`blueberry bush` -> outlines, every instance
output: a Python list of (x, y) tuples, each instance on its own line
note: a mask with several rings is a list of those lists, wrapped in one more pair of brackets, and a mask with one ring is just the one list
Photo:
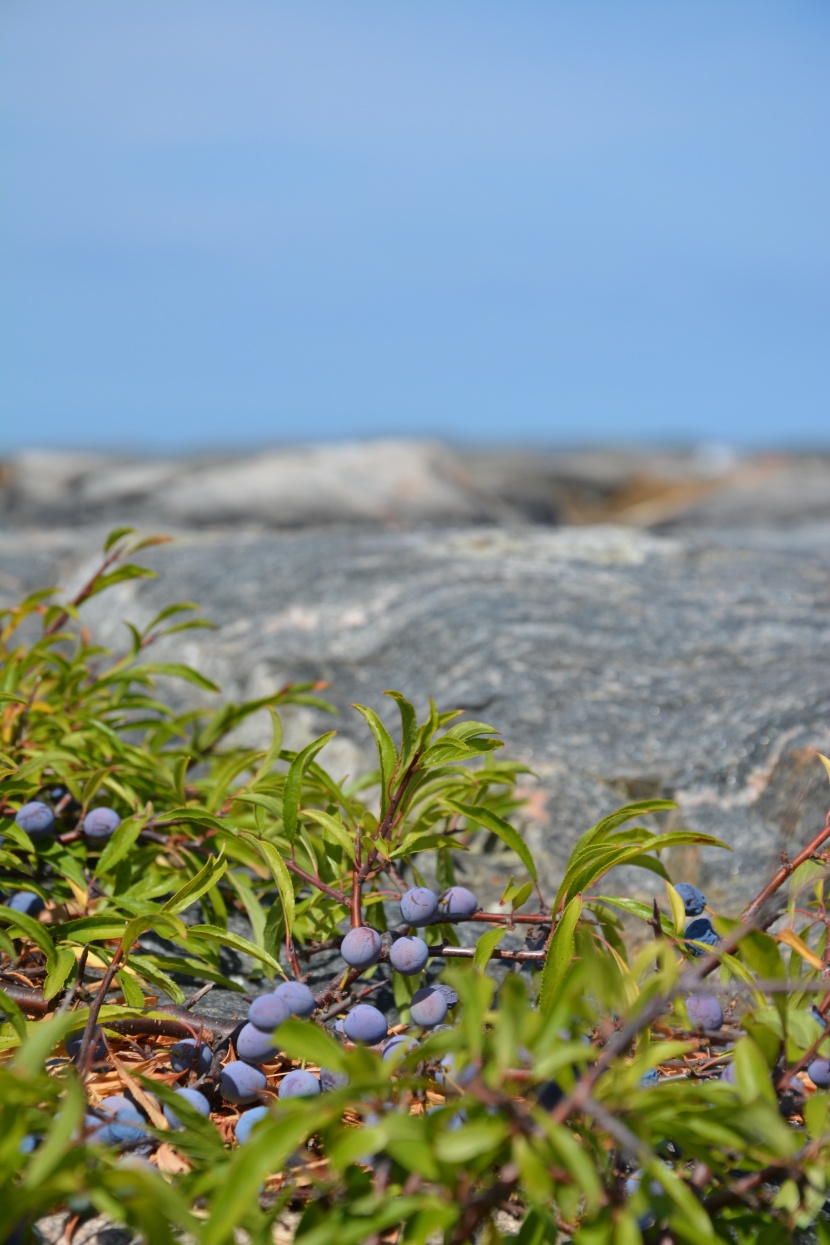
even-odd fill
[[(296, 751), (283, 747), (280, 708), (304, 703), (326, 709), (319, 685), (292, 684), (259, 701), (174, 711), (163, 687), (176, 678), (213, 694), (213, 684), (185, 665), (152, 659), (157, 641), (204, 623), (189, 602), (165, 608), (115, 654), (96, 644), (83, 620), (85, 602), (113, 585), (151, 572), (129, 560), (150, 541), (122, 528), (109, 537), (100, 568), (70, 601), (42, 590), (1, 615), (0, 776), (2, 783), (0, 862), (0, 1240), (25, 1242), (39, 1216), (62, 1210), (69, 1225), (98, 1212), (156, 1243), (295, 1240), (306, 1245), (516, 1241), (517, 1245), (830, 1241), (825, 1209), (830, 1181), (830, 1000), (827, 892), (829, 819), (740, 914), (714, 914), (691, 881), (670, 882), (664, 852), (678, 845), (725, 846), (701, 834), (658, 828), (667, 800), (632, 803), (584, 832), (559, 879), (541, 878), (517, 823), (519, 765), (502, 760), (494, 728), (431, 705), (423, 721), (403, 694), (390, 691), (401, 721), (393, 737), (374, 708), (356, 706), (377, 746), (377, 772), (338, 784), (320, 762), (331, 731)], [(464, 880), (464, 853), (499, 840), (516, 860), (499, 902), (486, 912)], [(657, 874), (665, 897), (649, 907), (607, 881), (620, 864)], [(241, 746), (236, 728), (253, 713), (271, 714), (271, 744), (260, 751)], [(238, 992), (237, 1017), (217, 1021), (204, 997), (216, 985)], [(315, 957), (335, 957), (331, 979), (313, 990), (307, 984)], [(256, 965), (244, 985), (226, 970), (229, 951)]]

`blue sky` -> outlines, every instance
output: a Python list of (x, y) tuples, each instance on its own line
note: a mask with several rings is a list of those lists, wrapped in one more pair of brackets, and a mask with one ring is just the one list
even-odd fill
[(70, 5), (53, 0), (6, 0), (0, 11), (0, 385), (3, 450), (27, 445), (131, 448), (161, 452), (373, 435), (438, 436), (475, 443), (725, 442), (752, 445), (830, 444), (830, 165), (828, 149), (830, 10), (823, 0), (702, 0), (544, 3), (449, 0), (416, 4), (157, 0)]

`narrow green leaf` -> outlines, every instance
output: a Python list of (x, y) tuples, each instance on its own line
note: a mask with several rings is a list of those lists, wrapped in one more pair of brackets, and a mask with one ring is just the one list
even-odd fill
[(71, 948), (65, 945), (58, 947), (55, 957), (47, 962), (47, 974), (44, 982), (43, 993), (45, 1001), (51, 1000), (62, 988), (76, 965), (75, 954)]
[(493, 952), (507, 932), (504, 926), (487, 931), (476, 942), (473, 959), (475, 964), (479, 969), (484, 970), (491, 957)]
[(317, 810), (303, 809), (302, 816), (314, 821), (343, 848), (353, 864), (356, 859), (356, 853), (354, 836), (348, 832), (339, 815), (336, 817), (328, 813)]
[[(27, 938), (36, 944), (47, 957), (52, 957), (56, 954), (54, 944), (46, 928), (32, 917), (0, 905), (0, 919), (15, 927)], [(15, 933), (13, 937), (20, 937), (20, 933)]]
[(2, 1011), (22, 1041), (26, 1036), (27, 1028), (26, 1019), (18, 1004), (8, 996), (2, 988), (0, 988), (0, 1011)]
[(295, 897), (291, 876), (285, 864), (274, 845), (264, 839), (259, 838), (245, 831), (244, 838), (252, 842), (259, 853), (268, 865), (279, 891), (282, 904), (286, 927), (289, 935), (293, 933), (295, 921)]
[(325, 746), (335, 735), (336, 731), (329, 731), (297, 753), (290, 765), (283, 794), (283, 825), (290, 842), (294, 843), (297, 833), (299, 812), (304, 774), (307, 765)]
[(348, 1054), (344, 1047), (334, 1040), (319, 1026), (310, 1022), (293, 1019), (289, 1019), (280, 1025), (277, 1032), (280, 1049), (294, 1058), (309, 1061), (319, 1066), (336, 1071), (344, 1071), (348, 1063)]
[(207, 939), (232, 948), (266, 964), (281, 976), (285, 976), (278, 962), (268, 952), (241, 936), (224, 929), (215, 926), (204, 924), (190, 926), (188, 932), (189, 936)]
[(146, 814), (124, 818), (106, 844), (99, 858), (96, 871), (98, 876), (104, 875), (110, 871), (125, 858), (136, 841), (145, 825), (148, 818)]
[(520, 859), (534, 881), (538, 881), (536, 867), (532, 855), (517, 830), (506, 821), (490, 810), (477, 805), (462, 803), (458, 801), (444, 798), (441, 802), (447, 808), (473, 822), (484, 827), (503, 841)]
[(227, 869), (228, 863), (223, 854), (209, 859), (196, 875), (192, 878), (163, 905), (162, 911), (172, 915), (175, 915), (187, 909), (207, 891), (216, 885)]
[(269, 775), (280, 754), (283, 744), (283, 733), (281, 721), (273, 707), (269, 706), (269, 712), (272, 722), (272, 742), (260, 765), (251, 781), (253, 787), (260, 781)]
[(401, 746), (398, 762), (398, 773), (402, 775), (406, 771), (417, 751), (418, 733), (417, 715), (413, 706), (401, 693), (393, 690), (387, 690), (383, 694), (394, 699), (398, 706), (401, 719)]
[(543, 1013), (549, 1010), (555, 1001), (556, 994), (566, 975), (574, 953), (574, 931), (583, 906), (581, 897), (577, 895), (566, 906), (552, 936), (543, 968), (539, 999), (539, 1007)]
[(381, 782), (381, 819), (385, 814), (388, 808), (391, 795), (390, 787), (397, 763), (397, 753), (393, 742), (387, 730), (376, 713), (368, 707), (358, 704), (352, 704), (354, 708), (364, 717), (373, 735), (378, 753)]
[(109, 534), (104, 545), (104, 553), (109, 552), (117, 542), (126, 536), (134, 533), (136, 529), (128, 526), (114, 528)]

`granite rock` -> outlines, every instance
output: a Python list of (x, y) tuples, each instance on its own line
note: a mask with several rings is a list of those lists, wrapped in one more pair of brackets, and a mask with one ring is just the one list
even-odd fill
[[(766, 879), (783, 851), (794, 851), (823, 824), (830, 793), (815, 751), (830, 752), (830, 685), (825, 674), (830, 630), (830, 551), (825, 524), (788, 528), (643, 532), (612, 525), (575, 528), (493, 525), (405, 531), (335, 527), (286, 533), (246, 529), (181, 531), (175, 544), (152, 554), (160, 579), (123, 585), (93, 602), (89, 611), (109, 641), (123, 643), (122, 616), (141, 622), (171, 597), (200, 601), (220, 630), (176, 637), (176, 657), (199, 666), (232, 697), (257, 697), (291, 679), (326, 679), (340, 714), (337, 737), (322, 756), (339, 777), (368, 767), (372, 757), (371, 738), (351, 702), (376, 705), (391, 726), (397, 718), (381, 692), (394, 686), (424, 709), (430, 693), (442, 707), (459, 707), (503, 730), (507, 754), (527, 762), (538, 777), (527, 780), (526, 832), (550, 892), (576, 835), (622, 801), (654, 795), (675, 798), (680, 809), (661, 821), (719, 835), (734, 849), (728, 857), (707, 849), (674, 854), (675, 875), (700, 884), (715, 906), (731, 912)], [(54, 577), (71, 587), (88, 575), (103, 530), (86, 527), (73, 533), (18, 529), (3, 537), (1, 590), (6, 597)], [(469, 876), (489, 899), (499, 892), (508, 863), (495, 855), (469, 860)], [(324, 715), (303, 708), (287, 714), (288, 743), (297, 745), (332, 725)], [(639, 871), (616, 882), (648, 893), (652, 877)], [(251, 720), (247, 737), (264, 741), (267, 722)], [(184, 695), (173, 683), (164, 694)]]

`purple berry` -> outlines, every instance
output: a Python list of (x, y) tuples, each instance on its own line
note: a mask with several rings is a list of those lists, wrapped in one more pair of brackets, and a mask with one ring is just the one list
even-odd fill
[(718, 999), (709, 993), (702, 992), (690, 996), (686, 1001), (686, 1008), (691, 1024), (696, 1028), (707, 1030), (717, 1030), (721, 1028), (723, 1021), (723, 1012), (722, 1007)]
[(725, 1065), (721, 1072), (719, 1079), (726, 1084), (735, 1085), (737, 1084), (737, 1077), (735, 1065), (733, 1062)]
[(822, 1058), (815, 1058), (808, 1066), (807, 1071), (810, 1078), (817, 1087), (822, 1089), (830, 1087), (830, 1060)]
[(275, 988), (274, 994), (288, 1003), (291, 1013), (302, 1018), (307, 1018), (312, 1014), (316, 1006), (316, 1001), (312, 992), (306, 984), (296, 981), (285, 981)]
[[(699, 918), (689, 923), (685, 931), (685, 938), (704, 943), (711, 946), (717, 945), (721, 940), (708, 918)], [(697, 957), (703, 954), (700, 948), (693, 946), (689, 946), (692, 955)]]
[(321, 1091), (321, 1085), (319, 1080), (313, 1073), (303, 1070), (295, 1070), (288, 1073), (279, 1084), (278, 1095), (280, 1099), (299, 1097), (310, 1097), (319, 1095)]
[(434, 987), (428, 986), (417, 990), (411, 999), (410, 1010), (411, 1018), (414, 1023), (426, 1028), (430, 1028), (441, 1023), (445, 1020), (448, 1010), (446, 998), (442, 992)]
[[(192, 1109), (205, 1118), (210, 1116), (210, 1105), (206, 1097), (197, 1090), (188, 1088), (178, 1088), (175, 1092), (177, 1096), (189, 1104)], [(185, 1126), (171, 1106), (165, 1105), (163, 1111), (165, 1117), (172, 1130), (183, 1130)]]
[(243, 1145), (249, 1140), (254, 1126), (270, 1114), (267, 1106), (258, 1106), (250, 1109), (241, 1114), (234, 1127), (234, 1132), (238, 1144)]
[(412, 1038), (405, 1034), (400, 1034), (394, 1036), (387, 1041), (383, 1047), (382, 1052), (382, 1059), (387, 1060), (398, 1057), (402, 1058), (412, 1050), (416, 1049), (420, 1045), (416, 1039)]
[(278, 1053), (278, 1048), (274, 1045), (272, 1037), (249, 1023), (243, 1026), (236, 1039), (236, 1052), (238, 1059), (250, 1064), (259, 1064), (270, 1062)]
[(224, 1100), (233, 1104), (242, 1105), (256, 1101), (260, 1092), (267, 1088), (267, 1079), (259, 1069), (243, 1061), (236, 1060), (223, 1066), (220, 1076), (219, 1089)]
[(658, 1084), (660, 1080), (659, 1072), (654, 1067), (640, 1077), (639, 1082), (639, 1086), (644, 1088), (651, 1087)]
[(32, 801), (23, 805), (15, 815), (15, 821), (19, 827), (25, 831), (31, 839), (41, 839), (52, 833), (55, 822), (53, 810), (41, 801)]
[(342, 1073), (338, 1073), (328, 1069), (320, 1068), (320, 1084), (322, 1092), (331, 1092), (346, 1087), (349, 1082), (348, 1076)]
[(176, 1073), (189, 1072), (195, 1070), (199, 1076), (206, 1075), (212, 1064), (213, 1051), (204, 1043), (198, 1043), (194, 1038), (187, 1038), (181, 1040), (170, 1048), (170, 1062), (173, 1069)]
[(434, 916), (438, 907), (438, 899), (434, 892), (425, 887), (410, 888), (401, 898), (400, 903), (401, 918), (405, 923), (416, 927), (428, 924)]
[(454, 886), (445, 891), (441, 898), (441, 911), (448, 916), (459, 918), (471, 917), (479, 908), (479, 904), (475, 895), (465, 887), (459, 886)]
[(260, 996), (252, 1002), (248, 1012), (248, 1022), (263, 1032), (270, 1034), (291, 1015), (291, 1009), (287, 1000), (273, 993)]
[(83, 820), (83, 832), (87, 838), (95, 840), (103, 840), (109, 838), (120, 824), (121, 819), (115, 811), (106, 807), (99, 807), (91, 810)]
[(340, 952), (346, 963), (351, 967), (357, 969), (366, 969), (379, 961), (382, 949), (382, 943), (381, 938), (377, 931), (367, 926), (362, 926), (350, 930), (341, 943)]
[(386, 1038), (388, 1031), (386, 1018), (378, 1009), (368, 1004), (357, 1004), (348, 1014), (344, 1023), (344, 1033), (352, 1041), (374, 1045)]
[(35, 918), (45, 907), (45, 902), (38, 894), (28, 891), (21, 891), (15, 893), (10, 897), (6, 906), (13, 910)]
[(706, 905), (706, 899), (702, 892), (696, 887), (690, 884), (680, 882), (674, 888), (684, 903), (686, 916), (699, 916), (703, 911)]
[(404, 975), (416, 975), (424, 969), (429, 959), (429, 949), (426, 943), (420, 938), (416, 936), (403, 936), (393, 942), (389, 951), (389, 959), (393, 968)]
[(104, 1098), (98, 1105), (98, 1109), (114, 1116), (118, 1116), (124, 1112), (134, 1113), (137, 1109), (134, 1102), (122, 1095), (112, 1095)]
[[(80, 1029), (68, 1034), (64, 1040), (64, 1044), (68, 1054), (73, 1061), (77, 1059), (80, 1052), (84, 1031)], [(98, 1062), (106, 1058), (108, 1054), (108, 1050), (106, 1042), (100, 1027), (96, 1027), (92, 1047), (92, 1062)]]
[(453, 1008), (459, 1001), (459, 995), (453, 988), (445, 984), (437, 983), (434, 988), (443, 994), (447, 1001), (448, 1008)]

